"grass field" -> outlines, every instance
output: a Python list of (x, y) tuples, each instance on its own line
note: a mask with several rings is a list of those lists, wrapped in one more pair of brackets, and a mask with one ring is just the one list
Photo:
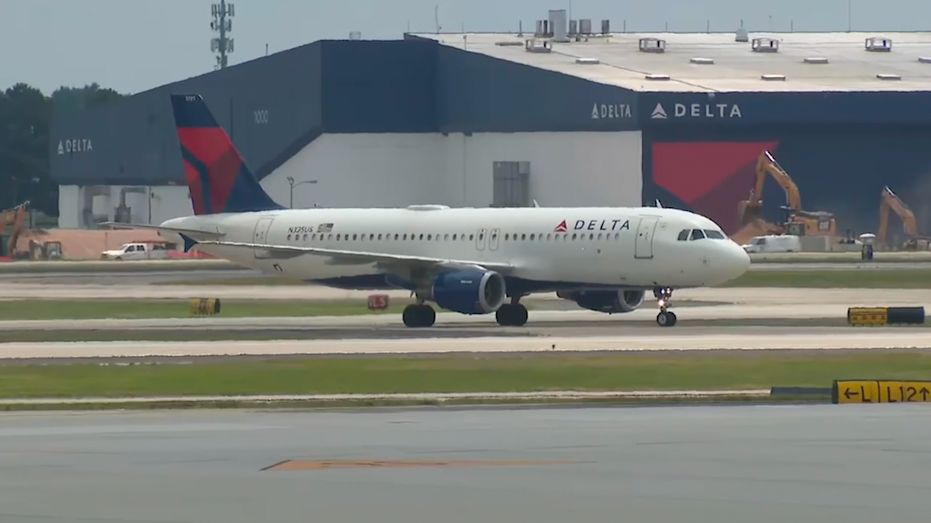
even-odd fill
[[(88, 319), (110, 318), (116, 319), (163, 318), (180, 318), (191, 317), (190, 300), (167, 299), (129, 300), (88, 299), (84, 300), (30, 300), (0, 301), (0, 318), (7, 320)], [(368, 314), (400, 314), (404, 307), (414, 301), (406, 299), (392, 299), (387, 309), (378, 311), (369, 310), (365, 299), (319, 301), (231, 300), (221, 300), (221, 317), (275, 317), (338, 316)]]
[[(881, 270), (797, 271), (752, 271), (721, 287), (789, 287), (812, 288), (914, 288), (931, 289), (931, 265), (928, 270)], [(271, 285), (275, 286), (308, 285), (299, 281), (277, 278), (258, 277), (254, 278), (231, 278), (175, 281), (160, 283), (174, 285), (225, 285), (240, 286)]]
[(144, 365), (102, 365), (96, 364), (0, 366), (0, 398), (103, 397), (127, 397), (183, 395), (318, 394), (357, 393), (476, 392), (571, 390), (715, 390), (767, 388), (771, 386), (797, 386), (828, 387), (832, 380), (841, 378), (890, 379), (926, 379), (931, 377), (931, 353), (769, 353), (757, 352), (737, 354), (706, 353), (688, 354), (543, 354), (531, 356), (493, 355), (482, 357), (456, 355), (425, 358), (318, 358), (211, 363)]

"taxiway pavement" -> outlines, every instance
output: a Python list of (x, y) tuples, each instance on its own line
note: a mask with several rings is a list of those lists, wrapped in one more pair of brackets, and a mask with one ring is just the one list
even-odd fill
[(610, 521), (720, 523), (814, 521), (821, 523), (926, 522), (929, 491), (927, 470), (931, 465), (931, 420), (924, 405), (889, 405), (617, 408), (402, 409), (348, 413), (219, 411), (123, 413), (37, 413), (0, 415), (0, 510), (4, 522), (111, 521), (207, 523), (341, 521), (377, 521), (385, 523), (504, 521), (520, 522)]
[(261, 355), (268, 356), (295, 355), (431, 355), (455, 353), (549, 352), (564, 351), (639, 351), (780, 350), (931, 349), (931, 329), (912, 329), (855, 331), (843, 328), (748, 328), (744, 333), (725, 328), (708, 329), (703, 332), (687, 327), (659, 331), (657, 326), (653, 331), (610, 335), (528, 335), (474, 334), (469, 336), (464, 332), (448, 332), (443, 335), (423, 333), (421, 337), (412, 337), (412, 330), (400, 331), (401, 337), (387, 337), (384, 332), (372, 337), (341, 337), (306, 339), (200, 341), (94, 341), (72, 342), (14, 342), (0, 343), (0, 359), (137, 358), (176, 356), (188, 357)]

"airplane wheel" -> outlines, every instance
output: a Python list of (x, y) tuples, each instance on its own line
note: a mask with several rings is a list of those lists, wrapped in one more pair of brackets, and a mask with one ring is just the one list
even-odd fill
[(525, 306), (521, 304), (503, 304), (496, 312), (496, 321), (503, 326), (521, 326), (525, 325), (528, 319), (528, 312)]
[(676, 316), (673, 312), (665, 311), (661, 311), (657, 316), (656, 320), (659, 326), (664, 327), (670, 327), (675, 325), (677, 320)]
[(495, 314), (497, 323), (502, 326), (510, 326), (512, 306), (509, 304), (504, 304), (497, 310)]
[(428, 327), (432, 326), (435, 322), (436, 315), (434, 309), (428, 305), (412, 305), (407, 306), (402, 313), (402, 319), (405, 325), (412, 328)]

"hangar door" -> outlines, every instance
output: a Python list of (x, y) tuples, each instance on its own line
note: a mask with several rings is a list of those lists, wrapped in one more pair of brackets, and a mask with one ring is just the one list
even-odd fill
[(530, 161), (495, 161), (493, 165), (493, 198), (492, 207), (531, 207), (531, 200), (529, 183), (530, 169)]

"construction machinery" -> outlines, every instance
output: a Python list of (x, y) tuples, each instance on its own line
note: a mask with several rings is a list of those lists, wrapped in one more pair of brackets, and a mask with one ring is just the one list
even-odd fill
[(0, 236), (8, 226), (11, 226), (7, 243), (7, 251), (10, 258), (16, 258), (16, 247), (18, 239), (24, 229), (27, 209), (30, 202), (26, 201), (12, 208), (0, 211)]
[[(800, 236), (836, 236), (836, 222), (832, 213), (820, 211), (804, 211), (801, 206), (801, 198), (798, 188), (791, 178), (779, 165), (768, 151), (763, 151), (757, 161), (755, 185), (748, 199), (738, 203), (738, 218), (742, 233), (750, 232), (751, 236), (760, 235), (777, 235), (788, 234)], [(762, 195), (767, 173), (784, 189), (787, 204), (781, 207), (787, 214), (782, 224), (769, 223), (762, 219)]]
[(887, 238), (889, 215), (890, 211), (894, 212), (901, 220), (906, 238), (900, 245), (907, 250), (928, 250), (930, 238), (918, 235), (917, 224), (914, 214), (906, 204), (893, 193), (889, 187), (884, 187), (881, 193), (880, 212), (880, 220), (877, 238), (882, 246), (889, 248)]

